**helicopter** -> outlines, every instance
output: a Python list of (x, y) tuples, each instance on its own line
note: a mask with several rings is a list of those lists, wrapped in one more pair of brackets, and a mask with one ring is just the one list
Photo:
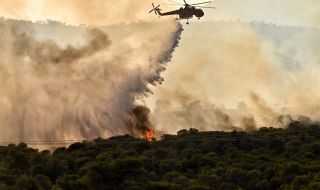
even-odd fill
[(193, 17), (194, 16), (198, 18), (199, 19), (204, 16), (204, 11), (200, 8), (209, 8), (216, 9), (216, 7), (212, 7), (202, 6), (203, 4), (207, 4), (212, 2), (213, 1), (208, 1), (199, 3), (189, 4), (184, 0), (184, 4), (171, 0), (167, 0), (175, 4), (168, 4), (171, 5), (180, 5), (184, 6), (179, 9), (167, 12), (162, 13), (160, 7), (160, 5), (156, 6), (152, 2), (153, 9), (148, 12), (150, 13), (154, 12), (156, 15), (163, 16), (174, 15), (178, 15), (178, 16), (177, 20), (181, 20), (186, 19), (187, 21), (186, 25), (187, 24), (189, 24), (189, 19), (192, 19)]

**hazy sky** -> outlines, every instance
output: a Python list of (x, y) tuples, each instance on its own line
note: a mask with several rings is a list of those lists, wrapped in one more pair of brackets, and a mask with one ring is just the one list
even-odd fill
[(220, 11), (223, 15), (228, 12), (236, 18), (249, 21), (252, 20), (263, 21), (277, 23), (281, 24), (304, 25), (315, 25), (319, 26), (320, 10), (320, 1), (316, 0), (252, 0), (244, 0), (240, 1), (236, 0), (217, 0), (216, 3), (217, 7), (219, 7), (216, 14), (219, 15)]
[[(121, 0), (117, 1), (109, 0), (93, 0), (89, 1), (85, 0), (43, 0), (39, 1), (29, 0), (0, 0), (0, 16), (23, 19), (38, 20), (52, 19), (74, 24), (100, 24), (105, 25), (117, 22), (144, 20), (154, 20), (158, 18), (147, 13), (151, 7), (151, 3), (161, 4), (164, 10), (168, 10), (176, 8), (175, 6), (165, 6), (166, 0)], [(254, 21), (263, 21), (281, 24), (319, 26), (320, 10), (320, 0), (241, 0), (216, 0), (212, 5), (217, 6), (217, 10), (207, 9), (204, 20), (231, 20)], [(192, 3), (201, 2), (200, 0), (189, 0), (188, 2)], [(117, 10), (117, 14), (112, 11), (108, 11), (108, 9)], [(181, 0), (175, 0), (180, 2)]]

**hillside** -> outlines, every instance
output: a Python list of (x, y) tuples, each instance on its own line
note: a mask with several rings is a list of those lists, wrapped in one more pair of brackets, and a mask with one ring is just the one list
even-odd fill
[(24, 144), (4, 146), (0, 147), (0, 189), (77, 189), (115, 189), (140, 189), (195, 189), (203, 190), (210, 189), (257, 189), (261, 190), (274, 189), (320, 189), (319, 159), (320, 155), (320, 127), (316, 125), (305, 126), (298, 122), (294, 122), (286, 129), (263, 128), (256, 132), (249, 133), (241, 132), (199, 132), (195, 129), (178, 131), (178, 135), (164, 135), (162, 140), (149, 142), (126, 135), (103, 140), (97, 139), (91, 142), (76, 143), (67, 148), (60, 148), (51, 153), (47, 151), (39, 151), (28, 147)]

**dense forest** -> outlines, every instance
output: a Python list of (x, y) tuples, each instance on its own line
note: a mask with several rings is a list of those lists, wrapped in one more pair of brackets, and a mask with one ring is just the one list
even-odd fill
[(320, 125), (311, 125), (305, 126), (298, 122), (294, 122), (286, 129), (262, 128), (257, 131), (248, 133), (236, 131), (230, 132), (200, 132), (196, 129), (184, 130), (179, 131), (177, 135), (164, 135), (161, 140), (149, 142), (126, 135), (107, 139), (97, 139), (91, 142), (83, 142), (73, 144), (67, 148), (59, 148), (52, 152), (48, 151), (40, 151), (30, 148), (24, 143), (0, 147), (0, 190), (35, 190), (39, 189), (48, 190), (141, 190), (145, 189), (152, 190), (177, 190), (181, 189), (194, 190), (208, 190), (212, 189), (225, 190), (238, 190), (242, 189), (255, 190), (269, 190), (273, 189), (290, 190), (302, 189), (311, 190), (320, 189)]

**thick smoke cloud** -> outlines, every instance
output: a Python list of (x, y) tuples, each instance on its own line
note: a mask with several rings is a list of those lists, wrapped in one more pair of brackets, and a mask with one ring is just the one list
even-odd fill
[(1, 141), (26, 141), (30, 140), (51, 141), (67, 139), (89, 139), (129, 133), (136, 135), (144, 135), (137, 131), (133, 131), (127, 121), (131, 119), (131, 112), (136, 104), (136, 100), (143, 97), (150, 92), (149, 85), (160, 83), (163, 79), (159, 74), (166, 69), (166, 64), (171, 58), (173, 52), (178, 43), (179, 37), (182, 30), (181, 25), (174, 21), (158, 23), (141, 23), (95, 28), (91, 28), (67, 26), (59, 23), (35, 24), (22, 21), (0, 20), (0, 31), (2, 35), (0, 57), (0, 104), (1, 108), (0, 113), (0, 137)]
[(184, 32), (181, 43), (170, 66), (164, 76), (165, 80), (162, 86), (155, 88), (155, 95), (147, 101), (152, 109), (152, 118), (158, 127), (171, 133), (175, 133), (178, 129), (195, 127), (205, 130), (231, 130), (238, 128), (253, 130), (258, 127), (284, 127), (294, 120), (307, 122), (320, 120), (318, 113), (320, 96), (316, 89), (320, 87), (318, 71), (320, 62), (319, 41), (319, 29), (315, 28), (286, 26), (258, 23), (224, 22), (198, 23), (194, 23)]
[[(4, 37), (0, 43), (1, 51), (0, 77), (1, 83), (0, 118), (3, 123), (3, 139), (19, 138), (41, 139), (72, 138), (87, 138), (125, 133), (138, 134), (142, 127), (152, 125), (149, 121), (147, 108), (131, 109), (136, 99), (143, 99), (150, 90), (148, 84), (163, 83), (160, 73), (165, 69), (163, 62), (170, 60), (172, 47), (176, 46), (176, 40), (181, 31), (181, 27), (174, 23), (157, 25), (137, 22), (141, 20), (151, 20), (156, 19), (147, 13), (150, 8), (150, 1), (144, 0), (138, 2), (133, 0), (112, 1), (108, 0), (79, 1), (63, 0), (52, 1), (14, 0), (1, 0), (0, 14), (7, 17), (30, 20), (42, 20), (51, 19), (73, 24), (100, 25), (111, 25), (115, 23), (139, 23), (119, 26), (95, 29), (82, 27), (64, 26), (56, 22), (41, 25), (22, 22), (2, 22), (0, 28)], [(196, 127), (205, 130), (231, 130), (239, 128), (251, 130), (261, 126), (284, 126), (296, 119), (306, 121), (319, 119), (318, 114), (320, 97), (316, 89), (320, 87), (318, 74), (319, 52), (319, 31), (315, 29), (269, 25), (253, 25), (241, 23), (209, 23), (199, 24), (193, 23), (184, 34), (183, 46), (175, 55), (174, 61), (165, 77), (164, 87), (155, 89), (154, 106), (151, 105), (151, 117), (160, 130), (173, 133), (182, 128)], [(239, 4), (232, 1), (216, 1), (215, 5), (220, 9), (206, 12), (205, 20), (254, 20), (285, 24), (319, 26), (319, 2), (308, 0), (309, 3), (296, 0), (292, 1), (246, 0)], [(135, 127), (130, 129), (122, 124), (123, 119)], [(173, 8), (164, 6), (163, 9)], [(126, 114), (129, 109), (132, 113)]]

